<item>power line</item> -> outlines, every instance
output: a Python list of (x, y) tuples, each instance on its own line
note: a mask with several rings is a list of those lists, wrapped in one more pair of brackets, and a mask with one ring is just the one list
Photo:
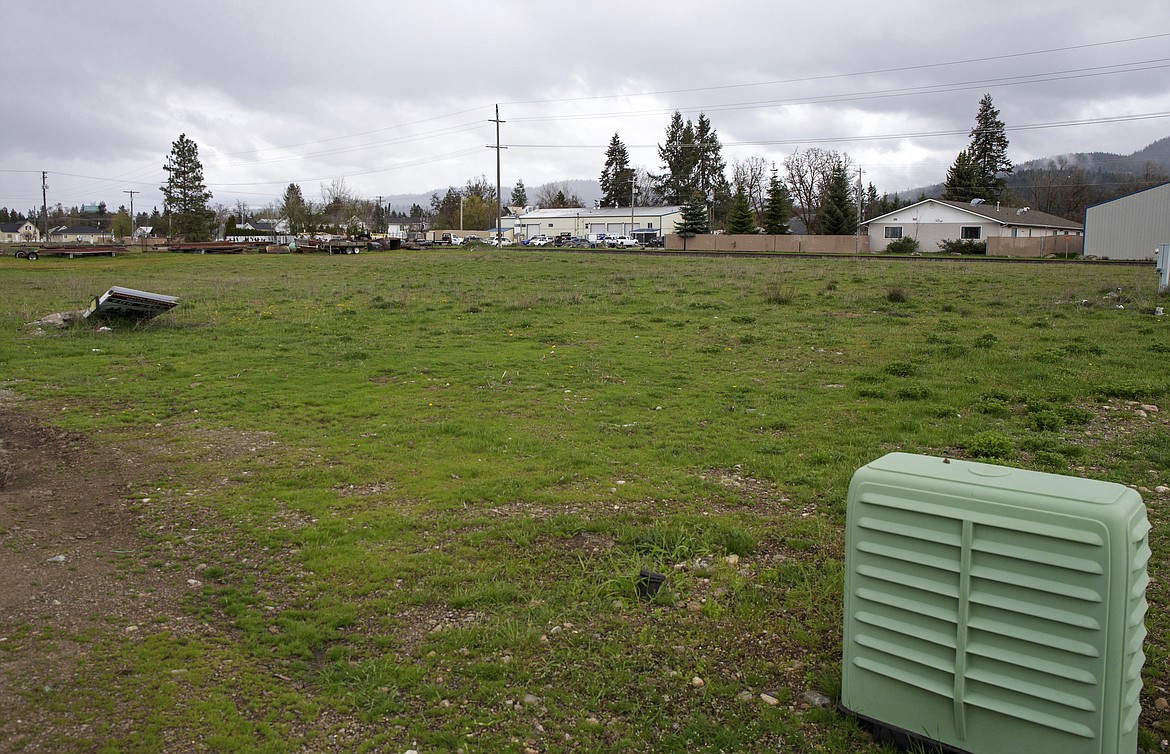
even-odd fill
[[(1016, 76), (870, 91), (851, 92), (838, 95), (825, 95), (774, 100), (692, 106), (636, 111), (518, 117), (515, 121), (528, 123), (619, 118), (669, 114), (679, 110), (711, 112), (718, 112), (813, 104), (830, 104), (926, 94), (948, 93), (986, 87), (990, 85), (1013, 86), (1139, 72), (1170, 67), (1170, 57), (1152, 60), (1033, 74), (1022, 74)], [(1137, 65), (1145, 67), (1120, 70), (1105, 70)]]
[(628, 97), (655, 96), (735, 89), (797, 83), (805, 83), (833, 79), (922, 70), (983, 62), (1001, 61), (1015, 58), (1086, 49), (1169, 37), (1169, 32), (1152, 35), (1038, 50), (958, 60), (855, 72), (736, 84), (714, 85), (716, 86), (654, 91), (598, 95), (570, 98), (519, 101), (503, 103), (509, 105), (546, 104), (552, 103), (590, 101)]

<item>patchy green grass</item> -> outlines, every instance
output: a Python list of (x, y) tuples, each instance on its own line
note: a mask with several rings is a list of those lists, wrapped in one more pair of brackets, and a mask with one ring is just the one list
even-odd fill
[[(141, 641), (97, 634), (83, 638), (88, 665), (72, 687), (28, 691), (29, 703), (49, 706), (64, 725), (88, 724), (76, 747), (103, 751), (155, 751), (192, 741), (215, 751), (521, 751), (881, 751), (854, 724), (830, 710), (802, 707), (805, 692), (836, 693), (839, 674), (844, 497), (854, 469), (891, 450), (973, 457), (1154, 488), (1170, 476), (1166, 421), (1140, 404), (1164, 405), (1170, 382), (1164, 366), (1170, 324), (1151, 315), (1158, 297), (1152, 268), (857, 261), (725, 260), (442, 251), (345, 257), (140, 255), (98, 260), (0, 260), (2, 384), (45, 420), (140, 454), (150, 475), (130, 485), (149, 548), (125, 568), (203, 563), (202, 588), (187, 602), (188, 620), (206, 628), (191, 635), (145, 631)], [(101, 332), (85, 323), (39, 336), (24, 324), (50, 312), (77, 309), (114, 284), (179, 295), (183, 305), (155, 321)], [(1167, 693), (1166, 546), (1158, 535), (1166, 494), (1146, 492), (1155, 526), (1145, 705)], [(651, 601), (635, 595), (641, 568), (665, 574), (667, 583)], [(1146, 717), (1143, 741), (1170, 736), (1165, 717)], [(1124, 310), (1100, 294), (1119, 288), (1127, 295)]]

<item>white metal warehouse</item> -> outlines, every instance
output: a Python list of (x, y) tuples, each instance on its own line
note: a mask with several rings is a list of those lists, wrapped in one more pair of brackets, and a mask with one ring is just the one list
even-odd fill
[(1159, 244), (1170, 243), (1170, 183), (1165, 183), (1151, 188), (1088, 207), (1085, 214), (1085, 232), (1084, 255), (1110, 259), (1133, 260), (1153, 259)]

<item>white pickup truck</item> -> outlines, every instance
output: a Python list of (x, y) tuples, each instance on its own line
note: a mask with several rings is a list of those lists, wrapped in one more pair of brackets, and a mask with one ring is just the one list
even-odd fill
[(606, 245), (610, 248), (638, 248), (640, 245), (636, 239), (626, 236), (610, 236), (605, 239)]

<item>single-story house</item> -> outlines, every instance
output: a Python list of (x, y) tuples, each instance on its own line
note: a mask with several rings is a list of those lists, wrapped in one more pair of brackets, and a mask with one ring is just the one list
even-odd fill
[(0, 223), (0, 242), (19, 242), (40, 241), (40, 232), (36, 225), (30, 221), (26, 220), (20, 222)]
[(426, 223), (422, 218), (404, 218), (402, 219), (393, 219), (389, 221), (386, 230), (387, 235), (392, 238), (407, 239), (415, 238), (424, 232), (427, 228)]
[(1084, 255), (1110, 259), (1129, 260), (1154, 259), (1158, 245), (1170, 242), (1170, 182), (1090, 206), (1085, 211), (1085, 234)]
[(538, 209), (519, 214), (514, 218), (516, 239), (523, 239), (541, 235), (552, 237), (566, 233), (577, 238), (600, 234), (613, 235), (629, 235), (636, 230), (643, 230), (661, 236), (674, 232), (676, 225), (682, 222), (682, 208), (678, 206), (662, 206), (658, 207), (631, 207)]
[(289, 230), (289, 226), (287, 220), (283, 219), (276, 220), (270, 219), (259, 219), (236, 225), (238, 231), (257, 231), (261, 233), (287, 234)]
[(868, 228), (870, 252), (882, 252), (890, 242), (905, 237), (915, 238), (924, 251), (935, 251), (939, 242), (957, 240), (985, 241), (991, 238), (1033, 238), (1062, 235), (1082, 236), (1084, 232), (1083, 224), (1025, 207), (1021, 208), (1002, 207), (977, 200), (968, 203), (936, 199), (927, 199), (866, 221), (863, 225)]
[(100, 244), (112, 243), (114, 239), (110, 231), (87, 226), (60, 226), (49, 230), (49, 241), (55, 243), (78, 244), (76, 243)]

